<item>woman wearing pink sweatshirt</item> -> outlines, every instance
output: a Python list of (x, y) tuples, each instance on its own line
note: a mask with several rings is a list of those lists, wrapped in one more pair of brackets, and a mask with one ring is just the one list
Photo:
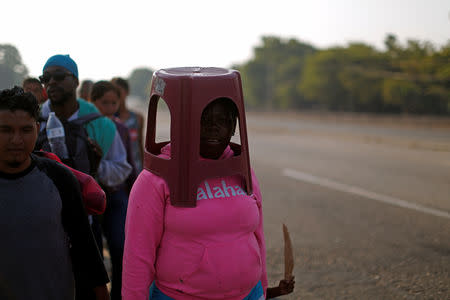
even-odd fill
[[(145, 169), (139, 176), (132, 189), (129, 202), (126, 224), (126, 236), (123, 269), (122, 295), (125, 300), (140, 299), (145, 300), (149, 298), (149, 288), (152, 284), (150, 299), (193, 299), (256, 300), (265, 299), (267, 284), (266, 264), (261, 195), (256, 177), (252, 171), (253, 185), (253, 195), (246, 195), (240, 176), (231, 176), (207, 179), (197, 189), (197, 206), (193, 208), (174, 207), (170, 203), (168, 186), (164, 180)], [(236, 127), (237, 109), (232, 101), (221, 98), (210, 103), (205, 109), (201, 117), (200, 152), (202, 159), (226, 159), (235, 155), (228, 145)], [(161, 156), (169, 158), (170, 154), (170, 144), (162, 149)], [(278, 288), (273, 295), (282, 295)]]

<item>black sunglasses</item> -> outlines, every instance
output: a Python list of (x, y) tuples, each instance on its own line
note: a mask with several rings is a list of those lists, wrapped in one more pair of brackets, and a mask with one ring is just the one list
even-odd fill
[(67, 72), (61, 71), (56, 71), (52, 73), (47, 72), (40, 76), (39, 77), (40, 82), (44, 84), (47, 84), (51, 79), (53, 76), (53, 79), (57, 81), (61, 81), (65, 79), (68, 76), (73, 76), (73, 74)]

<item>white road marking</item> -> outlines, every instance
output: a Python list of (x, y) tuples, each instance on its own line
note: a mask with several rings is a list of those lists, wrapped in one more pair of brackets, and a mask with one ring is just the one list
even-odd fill
[(287, 168), (282, 170), (282, 175), (298, 180), (332, 189), (368, 198), (369, 199), (378, 201), (401, 207), (415, 210), (424, 213), (436, 216), (450, 219), (450, 213), (445, 211), (431, 208), (420, 205), (396, 198), (373, 192), (354, 186), (341, 183), (325, 178), (319, 177), (292, 169)]

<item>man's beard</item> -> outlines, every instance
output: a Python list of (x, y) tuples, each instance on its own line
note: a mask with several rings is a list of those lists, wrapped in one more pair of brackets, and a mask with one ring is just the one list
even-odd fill
[(56, 99), (49, 98), (51, 102), (52, 105), (62, 105), (67, 102), (74, 96), (75, 91), (71, 91), (67, 92), (63, 92), (60, 97), (59, 97)]

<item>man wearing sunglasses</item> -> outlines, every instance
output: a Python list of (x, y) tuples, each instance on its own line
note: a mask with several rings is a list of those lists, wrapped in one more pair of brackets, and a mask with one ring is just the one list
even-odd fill
[[(79, 84), (78, 75), (78, 69), (74, 60), (68, 55), (54, 55), (48, 59), (43, 68), (43, 74), (39, 78), (43, 84), (49, 98), (42, 106), (41, 115), (44, 120), (48, 118), (49, 112), (53, 111), (60, 120), (64, 120), (71, 121), (91, 113), (98, 112), (97, 108), (92, 104), (82, 99), (76, 97), (76, 91)], [(111, 120), (105, 117), (101, 117), (87, 123), (85, 127), (87, 131), (89, 138), (97, 144), (102, 153), (102, 157), (97, 172), (98, 178), (101, 183), (107, 186), (115, 186), (123, 182), (127, 177), (131, 171), (131, 166), (127, 163), (126, 156), (126, 151), (113, 123)], [(41, 126), (41, 131), (45, 129), (45, 121)]]
[[(79, 84), (77, 63), (68, 55), (54, 55), (48, 59), (43, 68), (43, 73), (39, 78), (43, 84), (49, 98), (42, 106), (41, 111), (41, 118), (46, 119), (52, 110), (60, 120), (68, 121), (72, 121), (92, 113), (98, 113), (97, 108), (91, 103), (76, 97), (76, 91)], [(85, 124), (85, 128), (90, 139), (94, 142), (96, 150), (102, 157), (96, 173), (98, 181), (104, 186), (113, 187), (119, 185), (127, 178), (130, 173), (132, 168), (127, 162), (127, 157), (125, 148), (113, 122), (109, 118), (101, 117)], [(87, 291), (81, 291), (81, 287), (77, 287), (77, 299), (94, 299), (93, 295)], [(94, 217), (93, 230), (96, 235), (99, 248), (101, 248), (101, 234), (99, 234), (99, 226)], [(45, 122), (41, 122), (41, 131), (45, 129)]]

